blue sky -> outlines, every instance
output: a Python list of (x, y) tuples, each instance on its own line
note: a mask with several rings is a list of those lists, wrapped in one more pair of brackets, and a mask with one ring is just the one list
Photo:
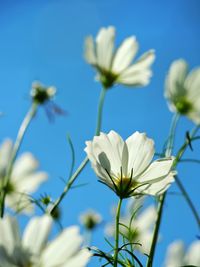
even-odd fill
[[(116, 44), (119, 44), (127, 36), (136, 35), (140, 45), (139, 55), (151, 48), (156, 50), (156, 59), (153, 69), (154, 75), (150, 84), (146, 88), (130, 89), (120, 86), (115, 87), (107, 93), (104, 109), (102, 130), (106, 132), (112, 129), (118, 132), (125, 138), (137, 130), (143, 132), (155, 140), (157, 152), (161, 150), (163, 144), (166, 140), (172, 115), (169, 111), (163, 95), (164, 81), (170, 62), (181, 57), (187, 60), (191, 68), (200, 65), (200, 56), (199, 52), (200, 42), (199, 34), (200, 18), (199, 14), (200, 4), (199, 0), (185, 0), (165, 1), (151, 0), (147, 1), (141, 0), (134, 1), (128, 0), (73, 0), (32, 1), (12, 0), (6, 1), (0, 0), (0, 82), (1, 88), (0, 109), (4, 114), (0, 121), (0, 141), (7, 137), (15, 138), (19, 126), (30, 104), (29, 91), (32, 81), (39, 80), (46, 85), (54, 85), (59, 89), (55, 102), (61, 107), (68, 112), (68, 116), (56, 117), (54, 124), (49, 122), (42, 107), (28, 131), (20, 152), (30, 151), (41, 161), (41, 169), (48, 171), (50, 180), (41, 188), (41, 192), (47, 192), (55, 199), (62, 190), (63, 184), (60, 178), (66, 178), (70, 164), (70, 152), (65, 135), (69, 133), (74, 144), (76, 155), (76, 167), (85, 156), (83, 149), (85, 141), (93, 137), (95, 126), (97, 103), (101, 85), (94, 81), (94, 70), (83, 60), (83, 45), (85, 36), (89, 34), (96, 35), (100, 27), (112, 25), (116, 27), (117, 31)], [(112, 192), (99, 183), (88, 165), (76, 183), (87, 183), (89, 185), (72, 190), (62, 203), (63, 225), (69, 225), (77, 223), (79, 213), (88, 208), (94, 208), (103, 214), (105, 221), (110, 219), (110, 208), (118, 200)], [(174, 196), (170, 195), (166, 202), (162, 226), (162, 239), (159, 245), (155, 266), (160, 266), (164, 256), (164, 252), (168, 243), (178, 238), (184, 239), (187, 245), (194, 240), (197, 233), (196, 224), (182, 196)], [(191, 195), (199, 211), (199, 166), (186, 164), (179, 167), (180, 177)], [(176, 149), (181, 145), (184, 139), (185, 132), (193, 127), (192, 123), (183, 117), (179, 124), (176, 142)], [(102, 231), (98, 230), (95, 234), (93, 244), (104, 249)], [(200, 151), (199, 144), (195, 143), (193, 155), (189, 151), (187, 157), (198, 158)], [(174, 184), (171, 191), (178, 191)], [(95, 266), (94, 261), (90, 266)]]

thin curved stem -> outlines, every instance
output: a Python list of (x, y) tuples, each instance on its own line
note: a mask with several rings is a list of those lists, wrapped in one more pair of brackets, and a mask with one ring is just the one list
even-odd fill
[[(160, 226), (163, 210), (163, 208), (167, 192), (166, 192), (160, 197), (157, 215), (158, 216), (157, 219), (154, 231), (152, 244), (151, 246), (149, 258), (147, 263), (147, 267), (152, 267), (155, 250), (158, 236)], [(186, 140), (182, 146), (179, 150), (176, 156), (173, 166), (173, 168), (175, 168), (181, 159), (186, 149), (190, 144), (190, 141), (194, 139), (195, 135), (200, 127), (199, 125), (192, 130), (190, 136), (190, 140)], [(177, 184), (182, 192), (184, 192), (183, 195), (190, 206), (194, 215), (197, 220), (198, 226), (199, 224), (199, 216), (195, 216), (198, 214), (187, 192), (184, 187), (180, 181), (179, 179), (177, 183), (177, 181), (176, 176), (175, 179)], [(170, 128), (173, 129), (174, 129), (174, 137), (175, 135), (176, 125)], [(176, 124), (177, 124), (177, 120), (173, 120)], [(172, 124), (173, 126), (173, 121)], [(174, 140), (172, 143), (173, 144)]]
[(178, 186), (183, 195), (191, 210), (195, 218), (199, 228), (200, 230), (200, 218), (196, 209), (189, 195), (185, 189), (185, 188), (182, 183), (178, 177), (179, 176), (175, 176), (175, 179)]
[(2, 192), (1, 196), (0, 211), (1, 218), (3, 217), (4, 213), (6, 193), (5, 187), (6, 188), (9, 182), (13, 167), (16, 157), (21, 145), (24, 138), (24, 136), (31, 122), (37, 111), (38, 105), (37, 103), (33, 102), (22, 123), (19, 129), (17, 137), (13, 148), (11, 154), (11, 158), (8, 164), (8, 165), (5, 178)]
[(106, 93), (107, 90), (103, 87), (101, 91), (98, 105), (98, 108), (97, 121), (95, 135), (97, 135), (97, 137), (100, 133), (102, 122), (103, 107)]
[(117, 267), (118, 261), (118, 257), (119, 241), (119, 223), (120, 215), (122, 200), (120, 197), (118, 204), (116, 215), (116, 219), (115, 232), (115, 245), (114, 260), (114, 265), (112, 266)]
[[(161, 221), (162, 217), (164, 201), (165, 201), (166, 193), (164, 193), (164, 194), (160, 196), (159, 201), (157, 213), (157, 218), (153, 234), (152, 243), (151, 245), (149, 257), (147, 263), (147, 267), (152, 267), (155, 253), (156, 245), (158, 237)], [(168, 157), (171, 155), (173, 148), (175, 135), (176, 127), (178, 122), (179, 116), (179, 114), (174, 114), (171, 124), (169, 134), (168, 142), (166, 147), (165, 156)]]
[[(62, 193), (57, 199), (53, 205), (51, 210), (50, 213), (51, 213), (55, 210), (66, 195), (67, 193), (78, 176), (82, 171), (87, 164), (89, 160), (87, 156), (86, 156), (77, 169), (74, 173), (69, 179), (69, 180), (64, 188), (63, 192)], [(106, 89), (104, 88), (102, 88), (100, 95), (98, 107), (97, 119), (97, 123), (96, 128), (95, 135), (99, 135), (100, 133), (100, 132), (102, 121), (103, 106), (105, 98), (106, 93)]]
[(88, 157), (86, 157), (81, 163), (75, 172), (71, 177), (65, 187), (62, 193), (59, 197), (54, 203), (51, 210), (50, 209), (50, 213), (54, 213), (53, 212), (58, 206), (65, 196), (78, 176), (84, 168), (88, 162)]
[(73, 144), (69, 134), (67, 136), (67, 141), (68, 141), (71, 153), (71, 157), (72, 161), (71, 160), (71, 165), (69, 173), (69, 178), (72, 176), (74, 168), (75, 162), (75, 153)]
[(166, 195), (166, 192), (160, 197), (157, 212), (157, 217), (154, 230), (153, 235), (152, 243), (148, 260), (147, 265), (147, 267), (152, 267), (153, 265), (154, 256), (157, 242), (159, 232), (162, 216), (163, 211), (163, 207)]
[(182, 146), (179, 150), (176, 156), (176, 158), (174, 164), (175, 165), (177, 165), (178, 161), (179, 162), (183, 155), (186, 149), (190, 144), (190, 142), (196, 140), (195, 136), (200, 127), (200, 126), (196, 126), (191, 132), (190, 136), (190, 140), (186, 140)]
[(173, 148), (175, 136), (175, 133), (178, 121), (180, 117), (181, 116), (177, 113), (175, 113), (172, 119), (172, 120), (170, 128), (168, 141), (165, 153), (166, 158), (167, 157), (171, 156)]

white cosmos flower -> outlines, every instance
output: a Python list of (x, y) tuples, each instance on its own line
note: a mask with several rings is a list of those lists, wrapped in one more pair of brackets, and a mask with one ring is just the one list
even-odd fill
[(188, 67), (187, 63), (182, 58), (173, 62), (170, 67), (168, 74), (166, 78), (165, 95), (168, 101), (170, 110), (173, 112), (177, 112), (188, 117), (190, 119), (195, 123), (198, 124), (200, 123), (200, 68), (193, 69), (188, 75)]
[(101, 28), (97, 36), (95, 42), (92, 36), (87, 37), (85, 44), (85, 58), (87, 62), (95, 67), (98, 72), (98, 76), (97, 78), (101, 81), (105, 88), (111, 87), (115, 84), (123, 84), (129, 86), (144, 86), (148, 84), (149, 80), (152, 75), (152, 72), (150, 68), (155, 58), (154, 50), (150, 50), (142, 55), (134, 64), (131, 64), (136, 55), (139, 46), (136, 40), (135, 36), (133, 36), (126, 38), (119, 48), (115, 51), (114, 47), (115, 35), (115, 28), (111, 26), (107, 28)]
[(174, 158), (172, 157), (158, 159), (151, 163), (151, 161), (154, 155), (154, 143), (152, 139), (147, 138), (146, 134), (137, 132), (133, 134), (124, 142), (120, 135), (111, 130), (108, 134), (102, 133), (98, 136), (95, 136), (92, 141), (87, 141), (85, 150), (93, 168), (100, 181), (109, 187), (121, 198), (126, 198), (135, 195), (147, 194), (154, 195), (162, 193), (174, 179), (171, 170)]
[(177, 240), (170, 244), (167, 250), (166, 258), (165, 259), (164, 267), (169, 267), (186, 266), (200, 266), (200, 241), (194, 241), (189, 247), (187, 251), (185, 249), (184, 244), (181, 240)]
[[(141, 251), (142, 253), (149, 254), (150, 249), (153, 236), (153, 229), (156, 219), (157, 213), (155, 208), (153, 205), (148, 207), (141, 211), (140, 210), (142, 203), (141, 198), (137, 199), (130, 198), (130, 200), (128, 203), (125, 214), (120, 217), (120, 233), (125, 237), (128, 242), (133, 243), (138, 243), (138, 245), (133, 244), (134, 248), (135, 249)], [(115, 223), (111, 223), (106, 226), (106, 234), (110, 236), (115, 236)]]
[(76, 226), (72, 226), (65, 229), (61, 232), (61, 234), (52, 241), (47, 243), (52, 224), (52, 218), (47, 215), (40, 217), (35, 217), (30, 220), (21, 238), (20, 236), (18, 224), (15, 218), (7, 216), (0, 220), (0, 267), (84, 267), (89, 260), (90, 254), (87, 249), (80, 249), (83, 240), (79, 233), (79, 228)]
[(93, 230), (96, 226), (102, 222), (102, 216), (98, 213), (95, 211), (91, 209), (86, 211), (80, 215), (79, 219), (81, 223), (85, 228), (89, 230)]
[(43, 104), (51, 100), (55, 97), (57, 89), (53, 86), (45, 86), (38, 81), (36, 81), (32, 83), (32, 87), (30, 93), (31, 96), (33, 100), (39, 104)]
[[(40, 184), (47, 179), (47, 175), (45, 172), (37, 171), (39, 164), (38, 162), (31, 153), (24, 153), (16, 159), (6, 191), (6, 205), (15, 211), (20, 212), (29, 213), (33, 211), (33, 205), (31, 204), (29, 195), (37, 190)], [(4, 180), (8, 166), (9, 161), (11, 157), (12, 147), (13, 149), (13, 144), (11, 140), (7, 139), (0, 147), (0, 187), (3, 186)]]

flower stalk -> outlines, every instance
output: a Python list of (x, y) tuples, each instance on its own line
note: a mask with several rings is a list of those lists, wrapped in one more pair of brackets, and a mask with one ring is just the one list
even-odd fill
[(190, 198), (189, 194), (188, 194), (179, 178), (178, 177), (177, 175), (175, 178), (175, 179), (178, 186), (183, 195), (191, 210), (194, 216), (194, 218), (195, 218), (199, 228), (200, 230), (200, 218), (196, 209), (191, 199)]
[[(161, 220), (163, 212), (164, 203), (166, 198), (167, 190), (160, 198), (158, 207), (157, 218), (154, 231), (150, 252), (147, 264), (147, 267), (151, 267), (153, 266), (153, 262), (158, 235), (160, 227)], [(172, 152), (175, 134), (177, 123), (179, 118), (177, 114), (175, 114), (172, 120), (172, 124), (171, 125), (169, 139), (166, 151), (166, 153), (170, 153)], [(187, 192), (179, 179), (177, 182), (177, 178), (175, 175), (175, 180), (180, 189), (189, 205), (194, 215), (197, 220), (198, 226), (199, 224), (199, 217), (197, 212)], [(173, 167), (174, 168), (176, 167), (185, 151), (189, 144), (190, 140), (186, 140), (185, 142), (179, 150), (177, 154), (174, 162)], [(192, 131), (190, 135), (190, 139), (192, 139), (195, 135), (199, 128), (199, 126), (196, 126)]]
[[(50, 209), (50, 213), (54, 213), (52, 212), (58, 207), (60, 203), (66, 195), (78, 176), (82, 171), (87, 164), (89, 160), (87, 156), (86, 156), (77, 169), (74, 173), (69, 179), (69, 180), (64, 188), (63, 192), (61, 194), (57, 199), (53, 205), (51, 211)], [(102, 119), (103, 107), (106, 93), (106, 89), (103, 87), (101, 91), (98, 106), (97, 119), (97, 123), (96, 128), (95, 135), (99, 135), (100, 133), (102, 123)]]
[(3, 188), (1, 195), (0, 210), (0, 215), (2, 219), (4, 215), (5, 204), (6, 192), (5, 188), (6, 188), (9, 182), (13, 167), (14, 163), (23, 140), (26, 132), (29, 126), (37, 111), (38, 105), (38, 103), (37, 103), (33, 101), (33, 102), (22, 123), (19, 129), (16, 140), (14, 146), (12, 150), (11, 156), (6, 173)]
[(155, 251), (156, 246), (159, 232), (162, 216), (163, 211), (163, 207), (166, 195), (166, 191), (164, 194), (160, 196), (157, 212), (157, 217), (154, 231), (153, 236), (152, 243), (148, 260), (147, 265), (147, 267), (151, 267), (153, 266), (153, 262)]
[[(157, 217), (153, 235), (151, 248), (150, 249), (149, 257), (147, 263), (147, 267), (151, 267), (153, 266), (153, 262), (155, 251), (157, 241), (160, 227), (162, 216), (164, 203), (166, 195), (167, 190), (164, 194), (159, 197), (159, 201), (157, 213)], [(180, 116), (176, 113), (175, 113), (172, 119), (169, 135), (169, 137), (165, 153), (166, 156), (170, 156), (172, 152), (173, 148), (174, 141), (175, 137), (175, 133), (179, 117)], [(173, 167), (175, 167), (175, 164), (173, 164)], [(176, 158), (175, 161), (176, 163)]]
[(114, 260), (114, 267), (117, 267), (118, 260), (118, 256), (119, 240), (119, 223), (120, 215), (122, 200), (122, 198), (120, 198), (118, 204), (116, 215), (116, 219), (115, 232), (115, 245)]
[(103, 107), (106, 93), (107, 90), (104, 86), (101, 91), (98, 105), (97, 123), (96, 128), (95, 134), (97, 137), (100, 133), (102, 122)]

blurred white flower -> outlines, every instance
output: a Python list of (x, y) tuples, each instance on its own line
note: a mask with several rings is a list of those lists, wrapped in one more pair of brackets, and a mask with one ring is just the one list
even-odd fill
[(127, 197), (145, 194), (156, 195), (163, 193), (174, 180), (171, 170), (174, 159), (173, 157), (158, 159), (151, 163), (151, 161), (154, 155), (154, 144), (153, 140), (146, 137), (146, 134), (137, 132), (133, 134), (124, 142), (120, 135), (113, 131), (111, 131), (107, 134), (101, 133), (100, 136), (95, 136), (92, 141), (87, 141), (85, 150), (96, 174), (101, 179), (99, 180), (110, 188), (121, 198), (127, 198)]
[(92, 36), (87, 37), (85, 44), (85, 58), (87, 62), (95, 67), (98, 73), (98, 77), (97, 78), (101, 81), (105, 88), (111, 87), (115, 84), (123, 84), (129, 86), (144, 86), (148, 84), (151, 76), (152, 76), (152, 72), (150, 68), (155, 58), (155, 54), (153, 50), (150, 50), (142, 55), (133, 65), (131, 63), (135, 57), (138, 50), (138, 43), (133, 35), (132, 37), (126, 38), (119, 48), (115, 51), (114, 47), (115, 35), (115, 28), (111, 26), (107, 28), (101, 28), (96, 38), (95, 43)]
[(22, 237), (20, 237), (18, 225), (16, 219), (13, 217), (6, 216), (0, 220), (0, 267), (16, 267), (20, 266), (25, 267), (74, 267), (85, 267), (91, 255), (86, 249), (80, 249), (82, 242), (82, 238), (79, 233), (79, 230), (77, 226), (72, 226), (65, 229), (61, 232), (61, 234), (52, 241), (48, 243), (47, 241), (52, 225), (52, 218), (47, 215), (40, 217), (35, 217), (30, 220), (24, 232)]
[[(6, 189), (6, 200), (5, 204), (15, 211), (20, 212), (29, 213), (33, 211), (33, 206), (30, 201), (30, 194), (36, 191), (40, 184), (47, 179), (47, 175), (45, 172), (37, 171), (39, 164), (37, 160), (33, 156), (31, 153), (24, 153), (16, 159), (14, 164), (9, 182)], [(0, 147), (0, 187), (2, 187), (4, 183), (4, 177), (5, 179), (6, 172), (11, 155), (13, 145), (11, 140), (7, 139)]]
[[(157, 213), (155, 208), (153, 205), (148, 207), (142, 211), (140, 213), (140, 210), (142, 203), (139, 199), (135, 199), (131, 198), (128, 203), (128, 208), (126, 209), (126, 213), (120, 217), (120, 233), (131, 243), (137, 243), (142, 245), (135, 245), (133, 244), (134, 249), (138, 250), (143, 253), (148, 254), (149, 254), (150, 249), (153, 236), (153, 229), (156, 219)], [(111, 223), (106, 226), (106, 234), (114, 237), (115, 233), (115, 223)]]
[(67, 112), (54, 103), (54, 101), (53, 100), (56, 94), (57, 90), (54, 86), (46, 86), (41, 83), (37, 81), (36, 81), (32, 83), (32, 87), (30, 93), (33, 103), (34, 103), (37, 105), (43, 105), (44, 108), (47, 116), (50, 121), (54, 121), (55, 115), (67, 115)]
[(57, 89), (53, 86), (48, 86), (50, 87), (45, 86), (38, 81), (36, 81), (32, 83), (32, 86), (30, 94), (33, 100), (38, 103), (41, 104), (42, 104), (48, 101), (53, 99), (55, 97)]
[(81, 223), (85, 228), (89, 230), (93, 230), (96, 226), (102, 222), (102, 216), (98, 213), (95, 211), (91, 209), (81, 214), (79, 219)]
[(168, 101), (169, 107), (172, 112), (177, 112), (188, 117), (190, 119), (195, 123), (198, 124), (200, 123), (200, 68), (193, 69), (188, 75), (188, 67), (187, 63), (182, 58), (173, 62), (170, 67), (168, 74), (166, 78), (165, 95)]
[(200, 241), (194, 241), (189, 247), (187, 251), (185, 251), (184, 243), (182, 241), (178, 240), (170, 244), (167, 250), (167, 252), (165, 260), (164, 267), (169, 267), (186, 266), (184, 265), (191, 266), (200, 266)]

